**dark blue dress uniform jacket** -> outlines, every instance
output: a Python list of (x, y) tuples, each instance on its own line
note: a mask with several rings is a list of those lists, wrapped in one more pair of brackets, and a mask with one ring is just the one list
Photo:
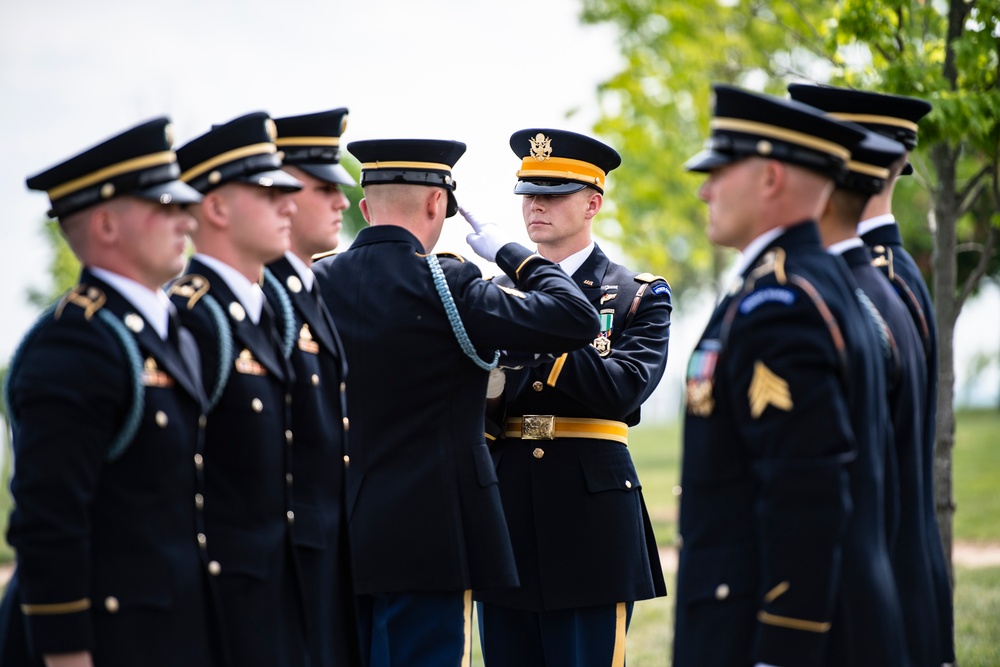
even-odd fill
[(945, 553), (942, 545), (937, 518), (934, 491), (934, 451), (936, 444), (936, 424), (938, 368), (937, 330), (934, 306), (918, 266), (903, 246), (899, 229), (896, 224), (887, 224), (871, 230), (861, 237), (879, 258), (877, 264), (889, 278), (910, 314), (922, 339), (925, 354), (928, 389), (923, 410), (923, 487), (926, 491), (923, 510), (925, 533), (928, 540), (926, 548), (931, 560), (938, 610), (940, 643), (943, 653), (942, 664), (955, 661), (952, 593)]
[[(200, 350), (205, 391), (211, 401), (223, 365), (230, 367), (229, 379), (208, 416), (204, 465), (206, 489), (204, 508), (207, 538), (206, 551), (216, 566), (226, 629), (226, 640), (234, 665), (299, 665), (301, 658), (289, 647), (303, 648), (293, 637), (301, 631), (298, 605), (289, 604), (293, 565), (288, 558), (291, 551), (292, 499), (291, 454), (294, 440), (290, 425), (290, 384), (294, 377), (275, 336), (270, 335), (266, 320), (255, 326), (248, 316), (237, 317), (232, 314), (243, 312), (227, 283), (210, 268), (195, 259), (169, 292), (181, 319), (194, 336)], [(218, 325), (210, 310), (208, 296), (216, 301), (232, 330), (232, 346), (225, 358), (220, 357)], [(192, 275), (203, 277), (208, 284), (192, 287)]]
[[(199, 421), (205, 401), (192, 371), (176, 348), (164, 341), (125, 298), (85, 269), (78, 287), (84, 295), (42, 323), (25, 345), (9, 382), (16, 471), (11, 485), (15, 504), (8, 537), (17, 554), (17, 568), (8, 589), (0, 621), (0, 662), (4, 665), (41, 665), (41, 654), (91, 650), (97, 667), (144, 665), (213, 665), (207, 561), (201, 552), (195, 535), (204, 530), (193, 499), (204, 490), (193, 460), (203, 444)], [(109, 449), (137, 401), (133, 391), (135, 372), (117, 335), (100, 316), (100, 302), (106, 298), (102, 308), (120, 322), (129, 321), (144, 369), (139, 426), (132, 440), (118, 458), (109, 459)], [(103, 293), (88, 293), (87, 285)]]
[(927, 387), (923, 343), (907, 310), (884, 275), (872, 265), (872, 254), (863, 246), (848, 250), (842, 254), (858, 284), (876, 307), (889, 329), (892, 357), (889, 373), (889, 406), (892, 429), (890, 453), (896, 468), (895, 518), (889, 534), (889, 549), (902, 609), (910, 658), (915, 666), (941, 667), (940, 625), (924, 519), (925, 495), (923, 467), (923, 412)]
[[(547, 441), (498, 438), (492, 445), (502, 498), (522, 586), (516, 589), (477, 593), (478, 600), (531, 611), (554, 610), (645, 599), (666, 594), (659, 558), (642, 497), (641, 484), (626, 445), (611, 440), (562, 438)], [(603, 358), (591, 344), (572, 352), (564, 358), (518, 372), (507, 371), (507, 418), (528, 414), (592, 418), (624, 422), (631, 426), (639, 423), (640, 407), (659, 382), (667, 361), (671, 305), (669, 288), (663, 279), (649, 276), (636, 281), (636, 273), (611, 261), (597, 246), (573, 277), (595, 311), (613, 310), (610, 353)], [(629, 316), (641, 287), (637, 309)]]
[(295, 515), (294, 538), (297, 549), (308, 620), (309, 638), (314, 667), (358, 664), (356, 623), (353, 611), (354, 602), (347, 536), (345, 469), (349, 461), (346, 433), (346, 360), (340, 338), (328, 311), (316, 292), (306, 292), (295, 268), (284, 257), (268, 267), (285, 289), (294, 307), (296, 341), (291, 353), (295, 376), (292, 392), (292, 427), (296, 444), (292, 464), (294, 483), (293, 507)]
[[(356, 593), (446, 592), (517, 585), (518, 581), (500, 502), (496, 475), (482, 429), (488, 373), (463, 354), (450, 325), (419, 241), (408, 231), (395, 225), (364, 228), (347, 251), (315, 263), (313, 268), (343, 341), (352, 378), (348, 399), (352, 452), (348, 478), (352, 548)], [(497, 263), (510, 274), (516, 274), (517, 292), (507, 291), (482, 279), (480, 268), (457, 257), (441, 256), (439, 262), (468, 335), (482, 358), (490, 360), (495, 349), (516, 347), (544, 352), (581, 347), (597, 335), (597, 320), (590, 306), (560, 268), (515, 244), (507, 244), (498, 254)]]
[(720, 302), (689, 362), (682, 471), (681, 536), (673, 665), (678, 666), (743, 666), (759, 662), (787, 667), (821, 665), (863, 667), (907, 664), (900, 611), (885, 542), (883, 468), (886, 441), (885, 362), (871, 313), (864, 311), (845, 263), (825, 253), (813, 221), (789, 227), (743, 277), (743, 283)]

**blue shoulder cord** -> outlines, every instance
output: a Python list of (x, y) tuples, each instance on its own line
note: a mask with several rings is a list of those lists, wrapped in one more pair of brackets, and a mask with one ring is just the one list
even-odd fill
[(283, 344), (283, 351), (285, 359), (289, 359), (296, 339), (296, 321), (291, 301), (280, 282), (269, 269), (265, 268), (264, 273), (265, 283), (270, 286), (272, 290), (275, 294), (282, 312), (281, 315), (284, 325), (284, 329), (282, 338)]
[[(144, 407), (144, 390), (142, 380), (143, 366), (142, 357), (134, 337), (121, 321), (109, 312), (102, 310), (97, 313), (99, 318), (107, 325), (122, 345), (131, 371), (131, 378), (133, 401), (124, 423), (112, 442), (106, 454), (107, 461), (115, 461), (126, 451), (139, 427)], [(10, 384), (17, 365), (29, 343), (43, 324), (49, 320), (58, 306), (58, 302), (47, 309), (36, 321), (22, 340), (11, 359), (4, 385), (4, 398), (9, 421), (13, 430), (15, 420), (15, 416), (11, 407), (10, 392)]]
[(233, 348), (232, 333), (224, 312), (216, 299), (211, 294), (204, 294), (200, 299), (205, 305), (217, 329), (219, 367), (217, 372), (216, 381), (208, 400), (208, 411), (212, 410), (218, 402), (227, 383), (233, 367), (232, 358)]
[(464, 327), (437, 257), (430, 253), (425, 257), (431, 271), (436, 289), (443, 304), (450, 324), (457, 340), (463, 352), (480, 368), (487, 371), (491, 371), (497, 367), (500, 355), (499, 350), (495, 351), (491, 363), (483, 360), (479, 357)]

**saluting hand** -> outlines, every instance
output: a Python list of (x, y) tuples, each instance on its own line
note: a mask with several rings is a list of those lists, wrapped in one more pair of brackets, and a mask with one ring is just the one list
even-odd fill
[(474, 232), (466, 237), (467, 242), (480, 257), (494, 263), (498, 251), (511, 240), (495, 223), (481, 223), (466, 209), (459, 207), (459, 213), (468, 221)]

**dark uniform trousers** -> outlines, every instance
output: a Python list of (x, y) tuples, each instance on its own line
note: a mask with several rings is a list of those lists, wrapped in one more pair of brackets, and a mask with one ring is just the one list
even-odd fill
[[(405, 655), (408, 665), (460, 664), (465, 633), (462, 618), (470, 619), (471, 601), (466, 590), (517, 586), (518, 580), (500, 502), (496, 474), (482, 431), (488, 373), (469, 359), (458, 344), (419, 241), (404, 228), (385, 225), (363, 229), (348, 250), (315, 263), (313, 269), (344, 344), (352, 379), (348, 400), (352, 442), (348, 497), (355, 589), (366, 609), (359, 622), (372, 644), (363, 647), (376, 664), (395, 664)], [(505, 290), (482, 279), (479, 268), (455, 256), (438, 257), (444, 279), (470, 341), (481, 358), (488, 361), (499, 348), (532, 349), (548, 352), (579, 347), (596, 336), (597, 320), (579, 291), (558, 267), (515, 244), (508, 244), (498, 254), (498, 264), (516, 278), (516, 290)], [(426, 622), (442, 607), (462, 604), (463, 611), (439, 622), (452, 628), (453, 660), (441, 663), (439, 635), (427, 631)], [(425, 607), (425, 623), (393, 622), (394, 618), (413, 616)]]
[(308, 622), (308, 634), (313, 667), (357, 665), (359, 661), (345, 504), (346, 486), (345, 477), (348, 467), (346, 392), (347, 366), (340, 338), (314, 283), (312, 291), (306, 291), (295, 269), (287, 259), (282, 258), (268, 267), (285, 289), (294, 307), (296, 340), (290, 355), (296, 377), (292, 390), (292, 427), (295, 437), (295, 454), (293, 458), (295, 534)]
[[(205, 400), (195, 376), (196, 369), (183, 358), (178, 348), (162, 339), (126, 298), (85, 269), (77, 287), (53, 312), (46, 313), (18, 351), (11, 369), (9, 390), (16, 471), (11, 486), (15, 503), (8, 538), (17, 553), (17, 566), (0, 610), (0, 665), (42, 665), (42, 654), (90, 650), (96, 666), (209, 666), (223, 664), (215, 640), (218, 630), (207, 560), (196, 539), (206, 528), (194, 500), (205, 492), (203, 477), (193, 461), (202, 451), (201, 417)], [(138, 420), (133, 437), (111, 450), (130, 420)], [(119, 335), (133, 339), (139, 356), (130, 358)]]
[(682, 470), (681, 535), (673, 663), (676, 667), (739, 666), (754, 664), (867, 667), (908, 664), (899, 603), (886, 547), (883, 466), (886, 455), (885, 364), (873, 317), (863, 308), (845, 263), (825, 253), (813, 221), (790, 226), (742, 276), (743, 280), (717, 307), (689, 362)]
[[(490, 667), (508, 665), (624, 665), (624, 636), (633, 601), (666, 595), (659, 557), (642, 496), (640, 480), (627, 448), (627, 429), (640, 421), (640, 407), (659, 382), (667, 361), (671, 305), (669, 288), (662, 278), (634, 272), (610, 261), (598, 246), (572, 277), (597, 313), (602, 313), (604, 332), (588, 346), (522, 371), (507, 371), (506, 414), (498, 418), (505, 427), (491, 446), (521, 584), (517, 589), (477, 591), (485, 663)], [(556, 431), (554, 439), (521, 439), (525, 415), (553, 416)], [(583, 420), (584, 425), (599, 429), (592, 437), (576, 437), (567, 418)], [(602, 428), (614, 431), (617, 437), (599, 432)]]
[(893, 507), (888, 527), (889, 551), (904, 619), (909, 656), (914, 666), (940, 667), (942, 654), (939, 616), (924, 518), (925, 495), (931, 491), (924, 488), (924, 443), (923, 416), (926, 403), (927, 379), (923, 343), (906, 308), (885, 276), (872, 265), (872, 254), (866, 246), (848, 249), (842, 256), (858, 284), (879, 312), (888, 329), (887, 342), (892, 348), (888, 377), (889, 405), (891, 422), (890, 461), (894, 466), (895, 496), (887, 500), (887, 507)]
[(923, 510), (924, 531), (927, 541), (926, 550), (930, 557), (935, 589), (940, 641), (942, 656), (941, 663), (951, 663), (955, 661), (952, 591), (945, 554), (938, 525), (934, 489), (934, 450), (936, 446), (936, 424), (938, 368), (937, 330), (934, 306), (918, 266), (903, 246), (899, 229), (895, 222), (874, 228), (862, 236), (863, 242), (882, 258), (878, 263), (879, 268), (885, 273), (910, 313), (922, 341), (926, 360), (927, 388), (923, 410), (923, 473), (922, 486), (925, 491)]
[[(291, 458), (295, 439), (290, 424), (292, 370), (284, 356), (270, 315), (276, 304), (265, 306), (259, 326), (253, 324), (223, 278), (195, 258), (169, 292), (185, 326), (192, 332), (200, 350), (203, 381), (212, 406), (207, 421), (205, 453), (198, 466), (204, 469), (206, 488), (204, 507), (207, 537), (203, 546), (214, 564), (212, 568), (221, 593), (226, 631), (225, 639), (234, 665), (267, 667), (307, 665), (301, 597), (297, 582), (291, 537), (293, 524)], [(220, 319), (224, 319), (231, 331), (229, 345), (220, 340)], [(229, 379), (221, 386), (220, 377)]]

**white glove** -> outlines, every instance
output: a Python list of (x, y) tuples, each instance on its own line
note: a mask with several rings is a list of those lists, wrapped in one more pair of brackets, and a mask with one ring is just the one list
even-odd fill
[(505, 384), (505, 371), (499, 368), (495, 368), (490, 371), (486, 395), (488, 399), (499, 397), (503, 392)]
[(495, 262), (497, 253), (501, 248), (512, 240), (494, 223), (479, 223), (472, 214), (460, 206), (458, 211), (468, 222), (475, 232), (465, 237), (468, 243), (479, 256), (491, 262)]

